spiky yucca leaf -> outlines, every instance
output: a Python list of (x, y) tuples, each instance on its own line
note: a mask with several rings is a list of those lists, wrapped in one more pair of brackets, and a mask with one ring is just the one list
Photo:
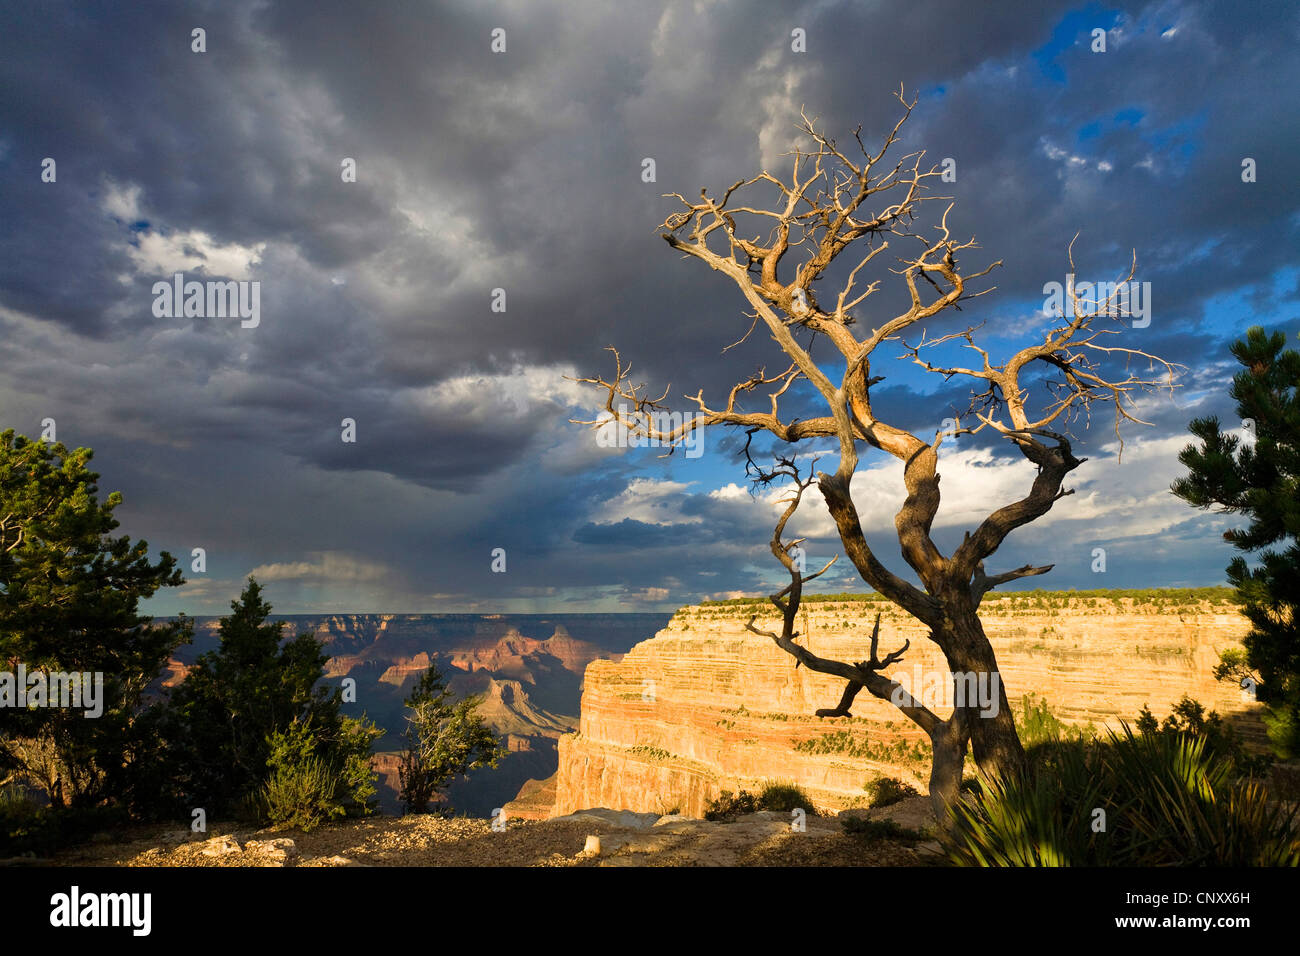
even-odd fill
[(980, 790), (956, 804), (944, 842), (949, 859), (957, 865), (996, 866), (1196, 866), (1300, 865), (1300, 837), (1296, 806), (1270, 803), (1264, 787), (1255, 780), (1234, 780), (1231, 759), (1207, 753), (1204, 739), (1179, 734), (1135, 735), (1127, 725), (1103, 741), (1058, 743), (1044, 750), (1026, 773), (999, 780), (980, 780)]

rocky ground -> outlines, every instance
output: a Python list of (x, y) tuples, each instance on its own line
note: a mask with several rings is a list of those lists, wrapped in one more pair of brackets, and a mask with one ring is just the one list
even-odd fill
[(326, 826), (312, 831), (246, 831), (216, 826), (203, 835), (183, 830), (141, 829), (92, 842), (48, 861), (54, 865), (129, 866), (690, 866), (912, 866), (936, 863), (939, 849), (927, 836), (931, 820), (926, 798), (913, 798), (884, 809), (844, 811), (847, 815), (891, 820), (912, 831), (910, 836), (876, 838), (847, 834), (836, 817), (807, 817), (804, 832), (794, 831), (787, 815), (765, 812), (745, 815), (726, 823), (598, 809), (546, 821), (509, 820), (505, 831), (493, 831), (487, 819), (441, 819), (433, 816), (381, 817)]

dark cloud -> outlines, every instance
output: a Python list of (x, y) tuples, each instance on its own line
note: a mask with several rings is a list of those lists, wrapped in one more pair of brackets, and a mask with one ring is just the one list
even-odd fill
[[(368, 4), (315, 2), (7, 6), (0, 20), (0, 423), (31, 433), (53, 416), (65, 441), (96, 447), (106, 486), (125, 490), (125, 529), (184, 554), (199, 544), (213, 551), (211, 581), (236, 582), (252, 568), (276, 565), (286, 600), (408, 610), (654, 601), (666, 608), (701, 594), (760, 588), (769, 571), (767, 511), (709, 491), (743, 479), (743, 435), (710, 434), (702, 460), (602, 450), (568, 418), (589, 416), (600, 397), (563, 379), (611, 369), (603, 346), (615, 342), (645, 381), (720, 403), (730, 384), (780, 359), (765, 334), (723, 353), (748, 327), (742, 298), (718, 275), (672, 254), (653, 229), (673, 208), (660, 194), (722, 188), (777, 161), (804, 106), (841, 140), (860, 124), (869, 143), (894, 125), (898, 84), (921, 96), (901, 147), (957, 161), (952, 228), (981, 240), (965, 264), (1004, 263), (990, 278), (998, 291), (937, 322), (932, 335), (982, 321), (996, 357), (1036, 333), (1043, 283), (1064, 280), (1071, 238), (1081, 278), (1111, 279), (1136, 249), (1140, 279), (1152, 283), (1152, 323), (1124, 340), (1192, 369), (1178, 398), (1143, 401), (1147, 441), (1181, 435), (1192, 413), (1229, 416), (1227, 343), (1251, 323), (1297, 327), (1297, 122), (1278, 97), (1300, 80), (1295, 5), (1191, 2), (1009, 2), (640, 4), (585, 8), (559, 3)], [(259, 280), (262, 322), (253, 330), (227, 318), (155, 319), (151, 285), (182, 267), (190, 278)], [(969, 390), (881, 356), (876, 409), (922, 435), (965, 406)], [(1117, 546), (1142, 584), (1220, 580), (1223, 548), (1166, 550), (1156, 531)], [(1050, 527), (1026, 529), (1006, 546), (1008, 567), (1067, 545), (1083, 556), (1047, 583), (1089, 587), (1085, 544), (1111, 518), (1070, 519), (1066, 502)], [(1077, 434), (1103, 514), (1128, 514), (1106, 421)], [(636, 479), (680, 482), (653, 520), (617, 514)], [(858, 314), (873, 324), (905, 303), (882, 263), (883, 288)], [(818, 397), (806, 388), (788, 394), (787, 415), (819, 415)], [(212, 583), (187, 610), (221, 611), (229, 598)], [(1183, 513), (1172, 536), (1205, 534), (1211, 519)], [(995, 451), (994, 465), (1012, 462), (986, 435), (960, 447)], [(506, 575), (489, 570), (492, 547), (512, 555)], [(42, 158), (58, 160), (58, 183), (40, 181)], [(208, 53), (191, 52), (190, 30), (205, 28)], [(1093, 28), (1108, 29), (1106, 53), (1090, 51)], [(342, 419), (356, 419), (358, 443), (340, 441)], [(507, 53), (490, 52), (489, 33), (506, 29)], [(806, 30), (808, 53), (790, 52), (794, 28)], [(343, 158), (357, 160), (357, 183), (340, 180)], [(640, 181), (644, 158), (656, 160), (657, 183)], [(888, 558), (888, 521), (870, 531)], [(1240, 181), (1245, 157), (1256, 161), (1258, 182)], [(506, 312), (490, 310), (495, 288), (507, 291)], [(1147, 468), (1173, 468), (1164, 451)]]

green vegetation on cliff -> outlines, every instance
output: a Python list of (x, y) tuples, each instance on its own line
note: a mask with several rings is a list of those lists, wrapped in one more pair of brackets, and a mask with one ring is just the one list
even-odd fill
[[(985, 599), (984, 605), (1009, 602), (1016, 606), (1051, 610), (1069, 607), (1071, 602), (1105, 600), (1117, 603), (1128, 601), (1137, 606), (1167, 609), (1189, 608), (1199, 604), (1237, 606), (1239, 602), (1235, 589), (1224, 586), (1192, 588), (1106, 589), (1053, 591), (1038, 589), (990, 593)], [(809, 605), (845, 603), (890, 603), (884, 596), (873, 592), (864, 593), (804, 594), (801, 602)], [(722, 600), (700, 601), (697, 606), (703, 608), (749, 607), (756, 604), (769, 609), (772, 603), (765, 597), (744, 597)]]

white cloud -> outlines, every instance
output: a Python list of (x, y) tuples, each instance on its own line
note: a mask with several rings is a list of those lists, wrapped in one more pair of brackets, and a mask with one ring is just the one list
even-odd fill
[(699, 516), (684, 517), (680, 512), (680, 506), (686, 499), (686, 493), (692, 484), (677, 481), (641, 478), (631, 480), (623, 492), (603, 503), (592, 515), (593, 522), (600, 524), (611, 524), (620, 522), (627, 518), (649, 524), (661, 526), (670, 526), (688, 524), (700, 524), (704, 519)]
[(507, 372), (471, 372), (447, 378), (435, 385), (406, 390), (401, 401), (438, 416), (454, 413), (472, 422), (487, 421), (500, 415), (504, 406), (520, 416), (534, 409), (542, 402), (551, 402), (563, 408), (578, 406), (591, 401), (594, 392), (590, 388), (569, 380), (577, 375), (573, 365), (536, 365), (516, 364)]
[[(1181, 433), (1161, 438), (1127, 437), (1121, 464), (1118, 459), (1119, 443), (1110, 441), (1067, 477), (1063, 487), (1076, 492), (1059, 500), (1047, 514), (1032, 525), (1035, 529), (1057, 526), (1064, 535), (1110, 540), (1157, 534), (1190, 517), (1187, 505), (1168, 491), (1171, 481), (1183, 471), (1176, 457), (1189, 438)], [(940, 450), (941, 505), (932, 527), (939, 529), (973, 529), (996, 509), (1027, 495), (1036, 475), (1036, 466), (1021, 457), (995, 456), (989, 448), (964, 448), (947, 443)], [(877, 457), (868, 467), (860, 467), (852, 482), (853, 498), (867, 536), (894, 534), (894, 519), (905, 498), (901, 462)], [(836, 541), (837, 531), (816, 484), (806, 490), (799, 510), (790, 521), (786, 536)], [(752, 507), (746, 508), (757, 530), (768, 531), (778, 516), (790, 491), (786, 488), (772, 488), (756, 496)], [(736, 503), (749, 496), (746, 491), (733, 483), (710, 491), (707, 496), (721, 503)]]
[(620, 599), (627, 602), (641, 604), (659, 604), (667, 601), (671, 594), (670, 589), (661, 587), (647, 587), (642, 589), (625, 591), (619, 595)]
[[(760, 108), (763, 119), (758, 134), (759, 156), (764, 169), (773, 170), (793, 162), (791, 157), (784, 155), (794, 149), (801, 139), (796, 127), (800, 120), (796, 91), (799, 86), (800, 74), (793, 68), (787, 68), (779, 74), (778, 87), (761, 98)], [(760, 63), (759, 69), (764, 74), (776, 67), (784, 54), (774, 49), (767, 54)]]
[(386, 565), (336, 551), (323, 551), (308, 555), (314, 560), (261, 565), (251, 570), (250, 575), (263, 583), (275, 581), (344, 582), (378, 581), (390, 579), (393, 573)]
[(1040, 141), (1041, 150), (1048, 159), (1062, 163), (1068, 169), (1074, 170), (1092, 166), (1101, 172), (1108, 172), (1112, 170), (1114, 165), (1104, 159), (1093, 163), (1086, 157), (1071, 152), (1052, 143), (1044, 137)]
[(115, 218), (128, 223), (138, 221), (141, 217), (139, 203), (141, 188), (137, 183), (125, 187), (109, 181), (106, 188), (106, 195), (101, 205), (104, 211)]
[[(208, 275), (244, 280), (251, 278), (251, 270), (261, 259), (267, 244), (243, 245), (236, 243), (220, 244), (202, 230), (168, 230), (151, 228), (133, 235), (127, 252), (139, 273), (151, 276), (169, 275), (179, 272), (203, 272)], [(109, 181), (100, 207), (106, 214), (124, 223), (133, 223), (147, 218), (141, 210), (141, 188), (138, 184), (122, 185)]]
[(735, 483), (728, 483), (728, 484), (709, 492), (708, 496), (714, 500), (725, 501), (741, 500), (749, 497), (749, 491), (740, 485)]
[(208, 275), (243, 280), (251, 278), (252, 267), (260, 261), (267, 243), (245, 246), (237, 243), (219, 244), (203, 231), (193, 230), (166, 234), (152, 231), (139, 234), (128, 253), (140, 273), (148, 275), (170, 275), (177, 272), (203, 272)]

